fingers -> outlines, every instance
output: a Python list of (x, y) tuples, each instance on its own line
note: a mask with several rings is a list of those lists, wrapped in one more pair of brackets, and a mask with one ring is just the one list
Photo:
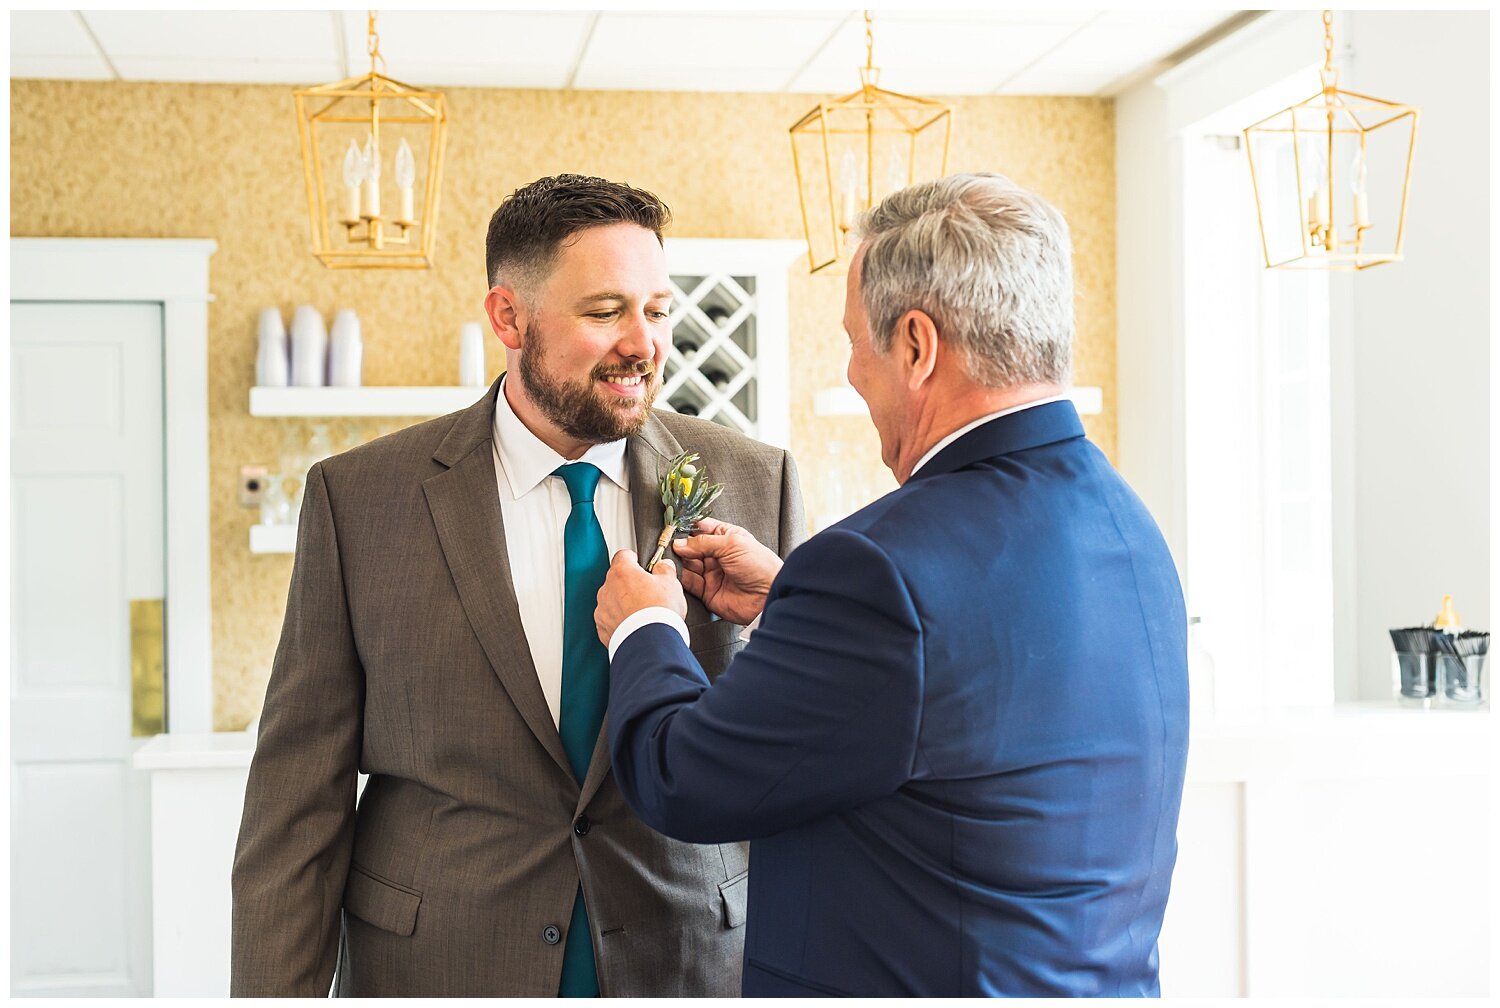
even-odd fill
[(713, 535), (726, 535), (734, 526), (713, 517), (705, 517), (698, 520), (695, 527), (698, 532)]
[(697, 533), (675, 544), (674, 551), (685, 560), (718, 556), (733, 547), (733, 538), (727, 534), (711, 534)]
[(637, 555), (634, 551), (627, 549), (623, 549), (616, 552), (611, 560), (611, 567), (623, 565), (629, 566), (639, 564), (639, 559)]

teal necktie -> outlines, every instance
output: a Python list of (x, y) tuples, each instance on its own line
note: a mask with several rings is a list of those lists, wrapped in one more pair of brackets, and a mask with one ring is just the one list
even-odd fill
[[(593, 618), (597, 593), (604, 583), (609, 564), (607, 547), (593, 507), (594, 495), (601, 473), (593, 464), (579, 463), (560, 466), (555, 472), (568, 486), (572, 506), (564, 530), (565, 570), (562, 677), (559, 728), (562, 744), (578, 783), (583, 784), (598, 738), (607, 703), (609, 662), (607, 650), (598, 638)], [(576, 896), (565, 945), (560, 996), (595, 997), (599, 993), (589, 921), (581, 889)]]

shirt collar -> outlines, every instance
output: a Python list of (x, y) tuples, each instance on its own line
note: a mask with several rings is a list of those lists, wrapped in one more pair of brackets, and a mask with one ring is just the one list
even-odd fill
[(995, 419), (1034, 407), (1069, 399), (1069, 395), (1064, 394), (1040, 399), (1017, 405), (981, 416), (959, 429), (944, 437), (925, 453), (913, 468), (910, 475), (914, 475), (943, 449), (969, 432)]
[[(498, 386), (494, 413), (493, 434), (498, 462), (515, 498), (519, 499), (534, 489), (560, 466), (569, 463), (527, 428), (513, 410), (506, 397), (504, 376)], [(626, 438), (591, 446), (585, 454), (575, 461), (591, 463), (622, 490), (628, 491), (629, 485), (625, 462)]]

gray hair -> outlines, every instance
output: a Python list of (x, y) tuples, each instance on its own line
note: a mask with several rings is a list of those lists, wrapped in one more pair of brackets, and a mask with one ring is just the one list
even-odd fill
[(1052, 205), (997, 173), (955, 174), (896, 191), (860, 216), (856, 231), (867, 244), (862, 262), (860, 293), (869, 320), (873, 350), (888, 352), (896, 325), (905, 312), (917, 308), (932, 318), (942, 339), (960, 352), (972, 381), (988, 387), (1070, 382), (1074, 330), (1071, 243), (1065, 218)]

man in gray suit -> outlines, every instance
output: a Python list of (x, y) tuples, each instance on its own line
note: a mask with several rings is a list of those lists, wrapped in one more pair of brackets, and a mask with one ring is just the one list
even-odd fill
[[(657, 835), (626, 807), (611, 775), (603, 716), (609, 662), (593, 631), (594, 596), (616, 549), (650, 553), (662, 524), (658, 482), (674, 455), (690, 449), (726, 488), (713, 510), (785, 556), (805, 536), (800, 496), (791, 456), (714, 424), (651, 409), (670, 341), (669, 284), (661, 238), (669, 211), (650, 193), (603, 180), (565, 174), (517, 190), (495, 213), (488, 232), (486, 311), (513, 365), (477, 404), (323, 461), (307, 477), (293, 577), (251, 770), (233, 874), (233, 995), (325, 995), (334, 977), (342, 995), (735, 995), (740, 989), (747, 853), (743, 844), (693, 845)], [(713, 677), (739, 648), (740, 626), (713, 618), (694, 598), (686, 618), (692, 651)], [(356, 771), (370, 775), (356, 809)]]

